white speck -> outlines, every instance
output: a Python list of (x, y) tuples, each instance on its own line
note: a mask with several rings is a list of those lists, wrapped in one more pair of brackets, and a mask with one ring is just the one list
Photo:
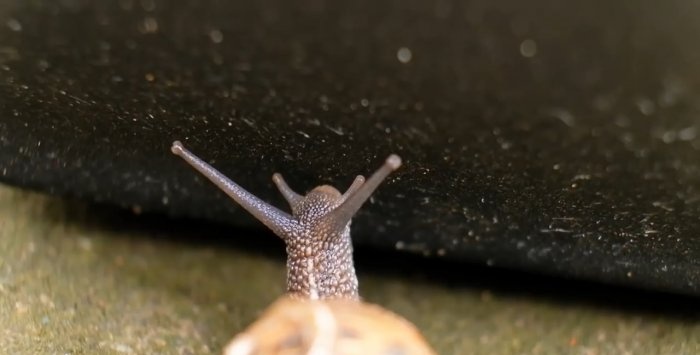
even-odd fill
[(664, 132), (661, 138), (664, 143), (672, 143), (675, 141), (676, 141), (677, 136), (677, 132), (671, 130), (669, 131)]
[(547, 114), (554, 117), (558, 119), (567, 126), (572, 127), (575, 125), (575, 118), (573, 114), (569, 111), (565, 109), (559, 108), (552, 108), (546, 111)]
[(18, 301), (19, 302), (15, 302), (15, 309), (18, 314), (24, 314), (29, 310), (29, 306), (23, 303)]
[(678, 138), (683, 141), (689, 141), (695, 139), (697, 135), (697, 128), (695, 127), (686, 127), (688, 128), (681, 129), (678, 133)]
[(169, 201), (168, 197), (166, 196), (165, 195), (162, 199), (162, 204), (164, 205), (168, 205)]
[(247, 125), (251, 127), (255, 127), (255, 121), (252, 120), (247, 118), (241, 118), (241, 120), (247, 124)]
[(114, 344), (112, 347), (115, 351), (123, 353), (132, 353), (133, 351), (133, 349), (127, 345), (125, 344)]
[(344, 135), (344, 131), (343, 131), (342, 127), (335, 128), (325, 125), (325, 127), (334, 133), (340, 136), (342, 136)]
[(365, 98), (363, 98), (360, 103), (364, 107), (368, 107), (369, 105), (369, 100)]
[(22, 26), (20, 22), (17, 20), (12, 18), (8, 20), (7, 20), (6, 24), (9, 29), (15, 32), (19, 32), (22, 30)]
[(397, 58), (400, 62), (405, 64), (410, 62), (412, 58), (412, 53), (410, 49), (406, 47), (401, 47), (397, 52)]
[(395, 248), (398, 250), (403, 250), (405, 246), (405, 243), (402, 241), (397, 241), (395, 245)]
[(573, 233), (571, 232), (573, 231), (562, 228), (545, 229), (547, 228), (543, 229), (540, 229), (540, 232), (545, 233)]
[(215, 29), (209, 32), (209, 36), (212, 42), (217, 44), (222, 42), (223, 40), (223, 35), (221, 31)]
[(512, 147), (512, 143), (508, 141), (504, 140), (500, 140), (500, 145), (503, 150), (507, 150), (511, 148)]
[(537, 53), (537, 45), (535, 41), (531, 39), (525, 39), (520, 45), (520, 52), (523, 57), (530, 58), (534, 57)]
[(493, 259), (487, 259), (486, 264), (488, 266), (494, 266), (495, 263)]
[(639, 98), (636, 103), (639, 110), (642, 114), (646, 115), (650, 115), (654, 113), (656, 108), (655, 105), (653, 101), (647, 98)]
[(84, 251), (91, 251), (93, 246), (91, 238), (83, 237), (79, 239), (78, 240), (78, 247)]
[(655, 201), (651, 204), (655, 207), (657, 207), (669, 212), (675, 211), (674, 210), (674, 208), (670, 206), (665, 202), (661, 201)]
[(310, 138), (310, 135), (302, 131), (295, 131), (299, 134), (305, 137), (306, 138)]
[(142, 23), (141, 30), (142, 33), (154, 33), (158, 31), (158, 23), (156, 19), (152, 17), (146, 17), (143, 21)]

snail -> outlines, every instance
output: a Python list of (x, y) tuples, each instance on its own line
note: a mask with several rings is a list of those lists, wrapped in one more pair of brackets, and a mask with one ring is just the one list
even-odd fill
[(286, 354), (330, 355), (334, 354), (421, 355), (436, 354), (414, 325), (400, 316), (380, 307), (361, 300), (353, 260), (353, 250), (350, 235), (351, 219), (384, 179), (401, 165), (401, 157), (391, 154), (381, 167), (367, 179), (360, 175), (343, 194), (330, 185), (317, 186), (305, 195), (300, 195), (292, 190), (278, 172), (273, 175), (272, 180), (291, 207), (291, 215), (263, 201), (247, 191), (186, 149), (179, 141), (175, 141), (170, 149), (222, 190), (248, 212), (285, 241), (287, 256), (287, 293), (272, 304), (259, 319), (232, 340), (224, 351), (224, 355), (279, 355)]

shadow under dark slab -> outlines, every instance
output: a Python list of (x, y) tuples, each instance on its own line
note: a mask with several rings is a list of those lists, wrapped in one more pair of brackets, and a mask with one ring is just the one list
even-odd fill
[[(694, 322), (700, 321), (700, 309), (697, 305), (697, 297), (652, 291), (636, 287), (625, 287), (596, 282), (546, 275), (447, 259), (362, 247), (355, 247), (356, 266), (360, 274), (366, 274), (401, 280), (408, 284), (415, 282), (451, 289), (487, 290), (515, 297), (532, 297), (563, 305), (570, 303), (637, 313), (657, 314)], [(86, 203), (74, 200), (48, 199), (45, 217), (48, 223), (79, 224), (117, 233), (113, 238), (137, 238), (194, 248), (211, 247), (224, 250), (233, 250), (279, 262), (285, 259), (284, 244), (278, 237), (264, 229), (242, 229), (233, 227), (228, 224), (189, 219), (176, 219), (162, 215), (122, 209), (107, 205), (89, 205), (89, 213), (86, 213)]]

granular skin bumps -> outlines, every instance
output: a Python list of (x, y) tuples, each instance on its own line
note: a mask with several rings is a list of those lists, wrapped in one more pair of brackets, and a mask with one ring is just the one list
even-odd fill
[(400, 157), (391, 154), (382, 166), (367, 181), (359, 175), (344, 194), (329, 185), (318, 186), (303, 197), (289, 188), (280, 174), (273, 174), (274, 182), (291, 207), (292, 216), (267, 204), (243, 189), (175, 142), (171, 151), (182, 157), (284, 240), (287, 252), (287, 295), (276, 302), (248, 329), (234, 338), (225, 350), (225, 355), (364, 355), (368, 354), (389, 355), (435, 355), (433, 351), (417, 329), (403, 318), (378, 306), (360, 301), (356, 276), (352, 256), (353, 252), (350, 231), (351, 218), (386, 176), (401, 165)]

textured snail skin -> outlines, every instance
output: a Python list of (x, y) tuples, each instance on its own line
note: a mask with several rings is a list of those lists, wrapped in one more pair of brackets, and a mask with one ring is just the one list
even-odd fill
[(393, 171), (401, 166), (401, 159), (396, 155), (390, 155), (379, 169), (367, 181), (359, 175), (344, 194), (331, 186), (323, 185), (315, 188), (304, 196), (297, 194), (286, 183), (280, 174), (273, 174), (273, 181), (290, 205), (292, 211), (291, 215), (268, 204), (250, 193), (184, 148), (180, 142), (175, 141), (170, 150), (182, 158), (226, 193), (240, 205), (284, 240), (287, 250), (287, 290), (290, 295), (298, 298), (316, 300), (339, 298), (359, 299), (357, 278), (354, 269), (350, 231), (351, 218), (385, 178)]
[(391, 154), (382, 166), (368, 179), (358, 175), (344, 194), (329, 185), (318, 186), (304, 196), (297, 194), (286, 183), (280, 174), (273, 174), (273, 181), (293, 209), (290, 215), (266, 203), (248, 192), (184, 148), (177, 140), (171, 148), (172, 152), (181, 157), (225, 192), (240, 205), (283, 239), (287, 248), (287, 281), (288, 295), (279, 299), (249, 328), (235, 337), (225, 349), (224, 355), (407, 355), (436, 355), (415, 326), (403, 318), (383, 308), (359, 300), (358, 283), (353, 264), (350, 230), (351, 218), (383, 180), (401, 165), (400, 157)]

